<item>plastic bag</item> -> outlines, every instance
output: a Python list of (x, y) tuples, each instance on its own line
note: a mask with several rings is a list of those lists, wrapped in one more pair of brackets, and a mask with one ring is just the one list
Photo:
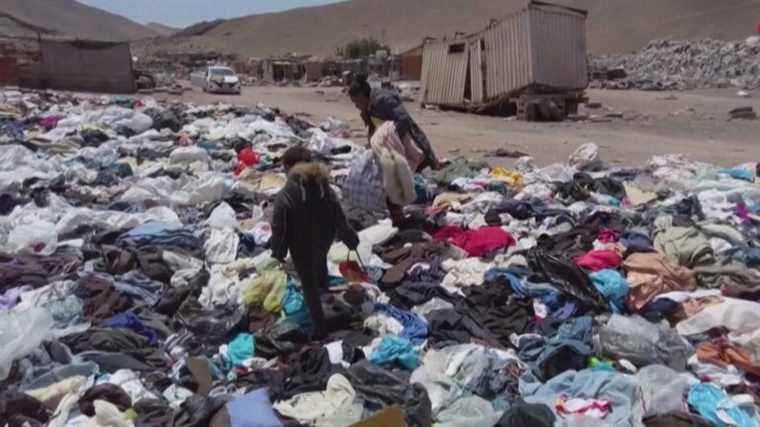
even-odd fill
[(477, 396), (469, 396), (457, 400), (445, 409), (438, 413), (436, 417), (438, 421), (435, 425), (437, 427), (469, 427), (492, 426), (498, 422), (502, 414), (494, 409), (490, 402)]
[(350, 170), (348, 176), (344, 182), (343, 192), (346, 196), (346, 202), (350, 206), (372, 212), (384, 212), (387, 210), (386, 195), (380, 165), (375, 155), (370, 149), (359, 154), (355, 157)]
[(204, 245), (204, 251), (206, 256), (206, 260), (211, 263), (219, 263), (224, 264), (234, 262), (237, 256), (240, 237), (232, 228), (225, 228), (223, 229), (212, 229), (210, 234)]
[(294, 282), (289, 281), (282, 302), (283, 319), (286, 321), (296, 325), (301, 328), (307, 328), (311, 326), (311, 318), (305, 303), (304, 297), (301, 291)]
[(171, 152), (169, 158), (171, 163), (185, 163), (202, 162), (207, 163), (211, 160), (206, 150), (196, 146), (190, 146), (188, 147), (180, 147)]
[(582, 168), (590, 163), (594, 161), (598, 158), (598, 154), (599, 148), (597, 144), (593, 143), (588, 143), (581, 146), (572, 153), (569, 159), (569, 164), (578, 168)]
[(517, 171), (523, 174), (529, 173), (535, 171), (537, 168), (532, 157), (528, 156), (524, 156), (517, 159), (514, 166)]
[(11, 252), (15, 253), (22, 252), (35, 253), (45, 255), (50, 255), (56, 250), (58, 238), (55, 225), (46, 221), (36, 221), (30, 224), (17, 226), (9, 232), (6, 248)]
[(599, 337), (602, 354), (619, 359), (626, 359), (639, 367), (654, 364), (662, 364), (679, 371), (685, 370), (687, 360), (694, 352), (693, 347), (680, 336), (675, 330), (665, 326), (651, 323), (639, 316), (626, 317), (619, 315), (613, 315), (606, 325), (602, 327), (599, 333)]
[(679, 373), (665, 366), (659, 365), (650, 365), (641, 369), (636, 376), (641, 388), (645, 411), (644, 417), (667, 414), (673, 412), (681, 413), (688, 412), (685, 396), (692, 385), (699, 381), (688, 373)]
[(226, 228), (239, 229), (239, 224), (236, 216), (236, 212), (225, 202), (223, 202), (212, 211), (208, 218), (207, 223), (208, 227), (221, 229)]
[[(359, 258), (364, 262), (366, 266), (374, 266), (381, 267), (385, 265), (372, 251), (373, 247), (386, 241), (395, 235), (399, 231), (388, 221), (382, 221), (357, 233), (360, 240), (360, 242), (356, 252)], [(332, 245), (328, 253), (328, 260), (334, 263), (339, 263), (348, 259), (358, 261), (345, 244), (341, 242), (339, 242)]]
[(33, 308), (23, 312), (8, 311), (0, 312), (0, 380), (4, 380), (8, 377), (13, 361), (28, 354), (40, 345), (43, 340), (49, 335), (54, 325), (54, 320), (47, 310), (39, 308)]
[(409, 370), (415, 370), (419, 365), (419, 352), (413, 348), (409, 340), (399, 337), (391, 335), (386, 335), (382, 340), (380, 344), (371, 355), (369, 359), (374, 364), (387, 366), (397, 363), (401, 366)]
[(242, 296), (243, 303), (249, 306), (254, 305), (261, 306), (266, 310), (272, 313), (276, 313), (280, 311), (287, 286), (287, 275), (282, 271), (278, 269), (269, 269), (261, 272), (257, 277), (253, 279), (243, 291)]
[(153, 124), (153, 119), (149, 116), (145, 114), (141, 113), (136, 113), (132, 118), (125, 123), (127, 127), (137, 134), (140, 134), (152, 128)]

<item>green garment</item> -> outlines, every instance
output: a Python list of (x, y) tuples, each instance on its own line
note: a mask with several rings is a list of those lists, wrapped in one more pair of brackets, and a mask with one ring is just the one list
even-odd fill
[(670, 227), (656, 235), (654, 241), (654, 245), (656, 249), (664, 254), (669, 261), (688, 268), (692, 268), (702, 266), (709, 266), (715, 264), (715, 259), (713, 251), (707, 238), (695, 228), (679, 227)]
[(489, 168), (488, 164), (483, 161), (472, 160), (460, 157), (451, 161), (451, 163), (444, 168), (433, 173), (433, 179), (440, 184), (449, 184), (456, 179), (461, 177), (472, 178), (478, 175), (481, 170)]
[(760, 284), (760, 273), (749, 269), (744, 265), (735, 263), (721, 266), (716, 266), (698, 267), (693, 270), (696, 275), (699, 286), (709, 288), (721, 288), (728, 287), (742, 289), (752, 289)]
[(252, 280), (244, 285), (242, 296), (243, 303), (248, 306), (260, 306), (270, 313), (279, 313), (281, 309), (287, 286), (287, 277), (286, 273), (280, 270), (277, 264), (271, 264), (259, 271), (257, 276)]

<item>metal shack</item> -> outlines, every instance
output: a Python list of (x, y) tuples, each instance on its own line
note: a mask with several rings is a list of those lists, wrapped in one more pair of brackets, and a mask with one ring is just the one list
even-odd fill
[(28, 87), (115, 93), (131, 93), (135, 91), (135, 79), (129, 43), (74, 40), (40, 40), (39, 45), (39, 62), (30, 65), (28, 69), (19, 76), (20, 84)]
[(398, 55), (399, 61), (399, 80), (420, 81), (422, 72), (423, 45), (419, 45), (415, 47), (403, 52)]
[(518, 11), (500, 21), (494, 21), (484, 31), (451, 40), (427, 40), (423, 46), (422, 103), (476, 111), (507, 102), (516, 104), (518, 115), (524, 114), (525, 105), (537, 97), (544, 97), (558, 103), (565, 114), (575, 112), (578, 102), (582, 101), (583, 91), (588, 85), (586, 37), (587, 11), (533, 0)]

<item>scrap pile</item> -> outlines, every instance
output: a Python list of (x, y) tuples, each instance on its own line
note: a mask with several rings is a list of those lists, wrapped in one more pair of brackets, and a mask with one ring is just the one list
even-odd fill
[(152, 100), (5, 91), (0, 99), (0, 406), (0, 425), (103, 426), (549, 426), (554, 425), (757, 426), (760, 370), (760, 232), (760, 188), (755, 183), (755, 164), (724, 170), (675, 155), (656, 157), (643, 168), (611, 167), (598, 159), (596, 145), (581, 146), (568, 163), (539, 168), (523, 157), (512, 171), (469, 159), (456, 159), (442, 170), (415, 177), (417, 197), (402, 231), (369, 215), (350, 214), (360, 231), (362, 271), (347, 271), (348, 248), (336, 242), (329, 254), (332, 292), (324, 305), (333, 330), (328, 339), (314, 343), (298, 278), (269, 257), (271, 201), (287, 180), (277, 162), (286, 148), (301, 143), (318, 153), (331, 169), (338, 192), (354, 158), (365, 150), (337, 136), (344, 131), (334, 120), (320, 128), (262, 107), (163, 105)]
[(660, 40), (651, 42), (635, 55), (607, 55), (591, 58), (590, 68), (597, 72), (592, 74), (605, 74), (600, 71), (622, 69), (625, 73), (617, 75), (615, 79), (601, 79), (592, 81), (591, 87), (611, 89), (672, 90), (682, 90), (698, 88), (734, 87), (742, 89), (760, 89), (760, 37), (754, 36), (744, 41), (729, 42), (716, 40), (684, 41)]

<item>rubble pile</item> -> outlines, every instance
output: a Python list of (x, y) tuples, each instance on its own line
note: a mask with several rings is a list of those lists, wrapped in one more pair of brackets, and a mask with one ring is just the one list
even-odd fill
[[(406, 209), (407, 218), (401, 230), (385, 219), (346, 205), (346, 212), (359, 234), (358, 256), (336, 242), (328, 255), (331, 291), (322, 302), (333, 331), (326, 340), (311, 340), (311, 323), (298, 276), (270, 257), (272, 199), (287, 182), (279, 161), (285, 149), (299, 144), (309, 148), (329, 167), (337, 195), (347, 201), (341, 186), (356, 158), (367, 152), (345, 138), (346, 126), (333, 118), (317, 126), (265, 107), (160, 103), (150, 98), (88, 97), (46, 92), (0, 92), (0, 425), (21, 426), (479, 426), (604, 426), (758, 425), (760, 358), (760, 188), (756, 183), (756, 163), (724, 169), (676, 155), (657, 156), (641, 167), (610, 166), (600, 159), (596, 144), (581, 145), (566, 163), (540, 167), (522, 156), (512, 171), (469, 158), (455, 158), (442, 169), (415, 176), (416, 201)], [(343, 268), (355, 260), (361, 271)]]
[[(760, 87), (760, 37), (756, 36), (743, 41), (728, 42), (715, 40), (683, 41), (660, 40), (651, 42), (635, 55), (608, 55), (592, 57), (590, 63), (592, 78), (591, 87), (611, 89), (670, 90), (683, 90), (699, 88), (715, 88), (734, 87), (742, 89), (756, 89)], [(611, 73), (611, 78), (598, 78), (607, 75), (609, 70), (624, 70), (625, 74)]]

